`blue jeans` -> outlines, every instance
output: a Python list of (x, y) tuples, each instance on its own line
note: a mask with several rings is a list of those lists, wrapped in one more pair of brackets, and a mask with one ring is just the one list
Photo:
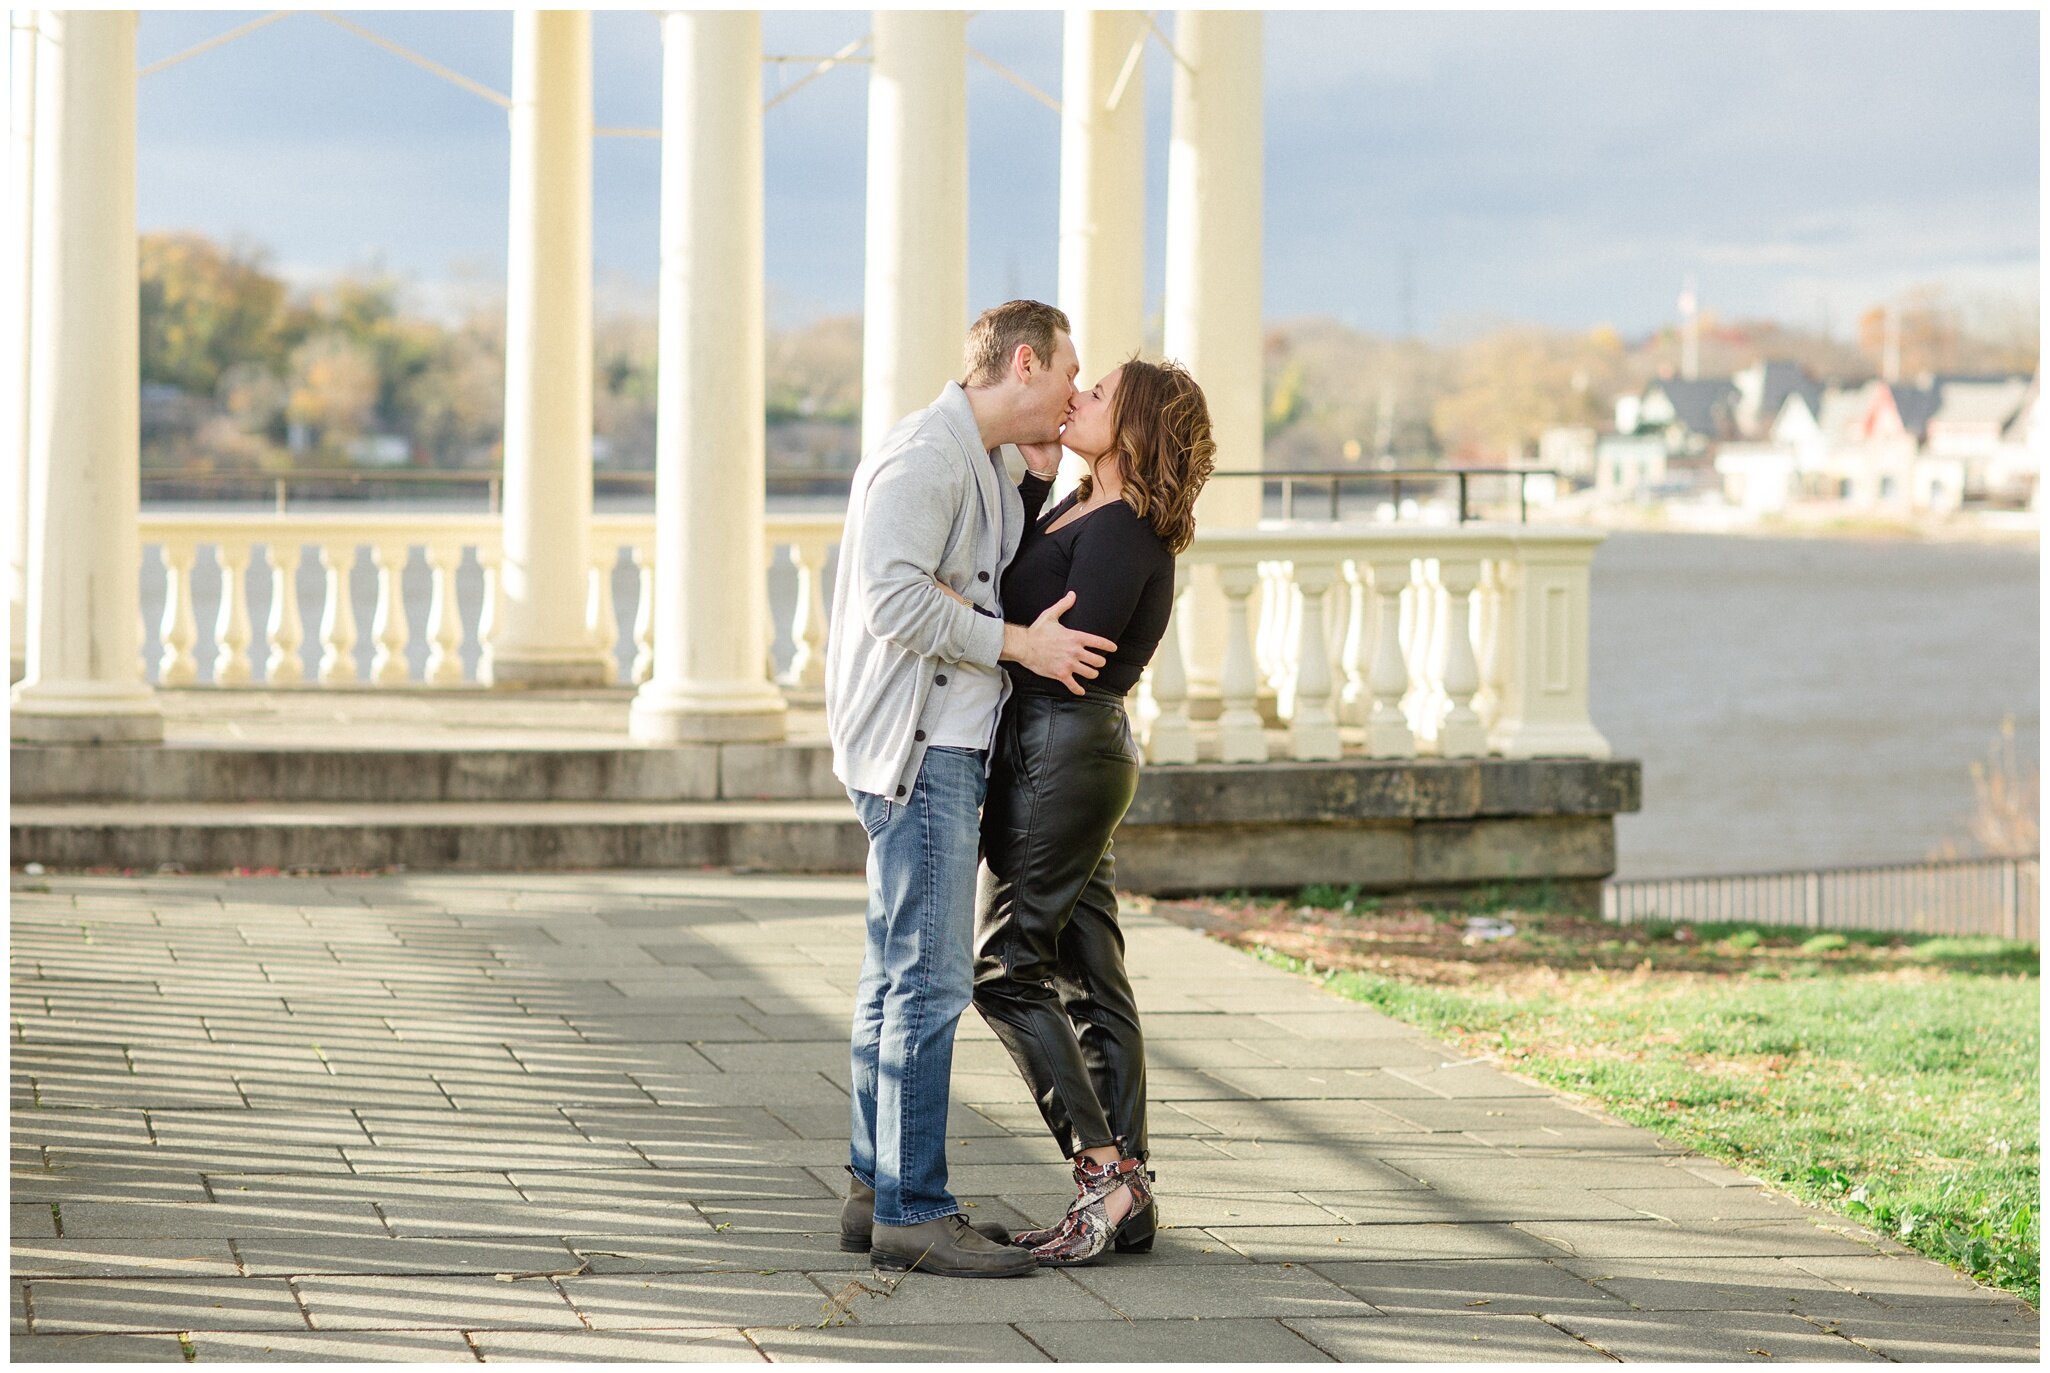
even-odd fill
[(860, 820), (869, 837), (867, 938), (852, 1027), (852, 1119), (850, 1161), (853, 1174), (875, 1190), (874, 1220), (880, 1225), (907, 1226), (955, 1214), (961, 1209), (947, 1189), (946, 1135), (953, 1043), (957, 1021), (971, 1001), (974, 905), (979, 857), (979, 813), (987, 785), (981, 750), (930, 748), (908, 797), (900, 802), (850, 790)]

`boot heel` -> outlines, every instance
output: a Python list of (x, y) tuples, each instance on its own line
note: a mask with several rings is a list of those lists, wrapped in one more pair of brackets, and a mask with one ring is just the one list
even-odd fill
[(1149, 1199), (1146, 1205), (1126, 1217), (1117, 1230), (1113, 1242), (1114, 1252), (1140, 1254), (1151, 1253), (1157, 1229), (1156, 1205)]

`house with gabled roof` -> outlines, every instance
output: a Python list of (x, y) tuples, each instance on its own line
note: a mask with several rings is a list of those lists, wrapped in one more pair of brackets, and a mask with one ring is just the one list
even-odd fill
[(1736, 437), (1735, 407), (1740, 394), (1728, 379), (1665, 379), (1649, 382), (1642, 393), (1637, 410), (1637, 431), (1664, 431), (1674, 453), (1700, 454), (1710, 444)]
[(1787, 399), (1798, 392), (1820, 393), (1820, 384), (1810, 379), (1798, 363), (1784, 359), (1762, 359), (1734, 374), (1730, 380), (1738, 395), (1732, 412), (1738, 434), (1749, 441), (1767, 437)]

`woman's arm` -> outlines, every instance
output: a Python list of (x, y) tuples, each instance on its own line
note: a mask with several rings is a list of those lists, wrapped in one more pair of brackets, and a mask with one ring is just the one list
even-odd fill
[(1049, 443), (1017, 445), (1027, 469), (1019, 483), (1019, 493), (1023, 504), (1026, 524), (1031, 525), (1037, 520), (1058, 473), (1062, 449), (1057, 441)]

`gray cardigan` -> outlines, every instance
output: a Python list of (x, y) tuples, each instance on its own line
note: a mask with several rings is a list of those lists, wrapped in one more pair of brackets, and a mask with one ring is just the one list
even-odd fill
[[(941, 713), (950, 662), (997, 666), (1004, 638), (998, 589), (1022, 534), (1023, 502), (1003, 467), (984, 448), (964, 388), (950, 381), (931, 406), (906, 416), (860, 463), (853, 477), (834, 586), (825, 661), (825, 705), (835, 776), (847, 787), (891, 800), (904, 800), (918, 776), (931, 726)], [(934, 583), (935, 576), (988, 613), (979, 612), (946, 596)], [(999, 705), (1010, 690), (1008, 674), (1001, 674)]]

